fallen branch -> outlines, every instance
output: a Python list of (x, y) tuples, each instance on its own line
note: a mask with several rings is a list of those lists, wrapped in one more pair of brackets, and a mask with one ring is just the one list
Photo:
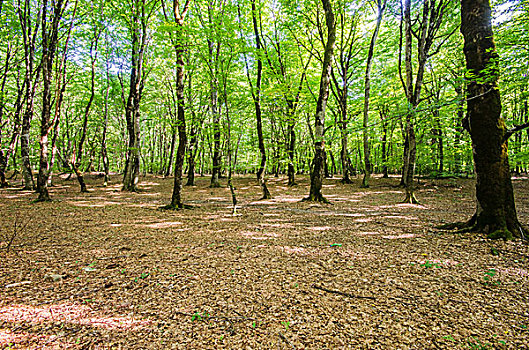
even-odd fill
[(280, 331), (278, 334), (281, 340), (282, 339), (284, 341), (294, 349), (296, 349), (295, 345), (290, 342)]
[(324, 287), (318, 286), (315, 284), (313, 284), (312, 287), (316, 289), (330, 293), (348, 297), (350, 298), (363, 299), (376, 300), (376, 298), (371, 296), (366, 296), (354, 295), (352, 294), (339, 291), (331, 290)]

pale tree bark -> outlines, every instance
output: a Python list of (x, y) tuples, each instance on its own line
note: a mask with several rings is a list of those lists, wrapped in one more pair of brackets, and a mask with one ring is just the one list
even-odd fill
[(311, 175), (311, 183), (309, 197), (305, 199), (306, 201), (329, 202), (323, 196), (321, 192), (324, 168), (324, 155), (325, 151), (324, 138), (325, 113), (327, 101), (329, 96), (329, 90), (334, 49), (336, 37), (336, 30), (334, 14), (330, 0), (322, 0), (323, 7), (325, 12), (325, 16), (327, 29), (327, 39), (325, 45), (323, 64), (320, 82), (320, 87), (316, 110), (314, 128), (315, 154), (313, 160)]
[(364, 175), (362, 183), (362, 187), (366, 188), (369, 187), (369, 182), (372, 170), (372, 166), (370, 158), (369, 131), (369, 104), (371, 84), (370, 75), (374, 53), (375, 46), (381, 24), (387, 1), (388, 0), (377, 0), (377, 20), (374, 32), (371, 38), (366, 65), (365, 78), (363, 118), (363, 136), (364, 158)]

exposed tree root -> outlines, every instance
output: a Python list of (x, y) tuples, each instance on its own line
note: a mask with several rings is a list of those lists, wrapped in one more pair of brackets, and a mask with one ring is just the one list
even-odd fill
[(353, 184), (354, 182), (348, 177), (344, 178), (343, 178), (339, 181), (343, 184)]
[(160, 207), (159, 210), (179, 210), (190, 209), (194, 209), (194, 206), (181, 203), (180, 204), (174, 205), (170, 204), (165, 206)]
[(487, 224), (479, 221), (475, 213), (471, 218), (471, 219), (465, 222), (459, 222), (446, 224), (435, 227), (441, 230), (454, 231), (454, 233), (475, 233), (480, 232), (486, 234), (488, 239), (498, 239), (511, 240), (515, 238), (519, 238), (525, 241), (529, 240), (529, 231), (519, 223), (515, 223), (514, 225), (500, 224)]
[(263, 200), (272, 199), (272, 197), (267, 187), (266, 183), (263, 182), (261, 185), (263, 192), (263, 197), (260, 199)]
[(312, 194), (308, 196), (310, 197), (303, 198), (302, 201), (303, 202), (315, 202), (327, 204), (331, 204), (332, 206), (332, 203), (322, 195), (321, 194), (317, 195), (312, 195)]
[(411, 193), (407, 192), (406, 195), (406, 197), (402, 203), (405, 204), (420, 204), (418, 200), (416, 198), (414, 193)]

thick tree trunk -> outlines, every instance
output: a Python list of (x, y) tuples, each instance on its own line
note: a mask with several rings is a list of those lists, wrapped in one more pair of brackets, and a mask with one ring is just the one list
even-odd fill
[(221, 187), (220, 186), (219, 180), (221, 167), (220, 144), (221, 144), (220, 115), (221, 114), (218, 107), (218, 98), (217, 83), (215, 78), (211, 83), (211, 89), (210, 104), (213, 121), (213, 145), (212, 168), (212, 175), (211, 180), (210, 187), (215, 188)]
[(501, 114), (501, 105), (500, 94), (496, 85), (499, 73), (498, 58), (495, 48), (491, 23), (491, 12), (489, 0), (461, 0), (461, 31), (464, 37), (464, 51), (467, 69), (471, 74), (470, 79), (467, 83), (467, 124), (471, 135), (476, 175), (476, 186), (477, 210), (471, 223), (473, 223), (472, 230), (485, 232), (491, 238), (500, 238), (509, 239), (513, 237), (526, 238), (527, 232), (518, 221), (515, 205), (509, 164), (506, 127)]
[(315, 129), (314, 133), (315, 141), (315, 153), (312, 164), (311, 181), (309, 196), (306, 200), (310, 201), (325, 202), (329, 202), (323, 196), (321, 191), (323, 180), (323, 173), (325, 164), (324, 155), (325, 150), (324, 143), (324, 132), (325, 114), (326, 106), (329, 94), (330, 79), (336, 34), (335, 18), (330, 0), (322, 0), (325, 13), (327, 32), (327, 41), (325, 45), (324, 57), (321, 77), (319, 94), (317, 104), (315, 119)]

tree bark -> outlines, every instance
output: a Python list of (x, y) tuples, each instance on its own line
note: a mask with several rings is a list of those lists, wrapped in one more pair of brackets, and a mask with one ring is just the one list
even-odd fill
[[(70, 25), (61, 63), (58, 70), (57, 85), (57, 89), (55, 99), (55, 113), (52, 120), (52, 105), (53, 103), (51, 95), (52, 89), (52, 82), (54, 63), (58, 48), (59, 38), (60, 23), (64, 16), (63, 11), (67, 7), (68, 1), (58, 0), (51, 8), (53, 14), (50, 13), (50, 19), (47, 18), (47, 2), (45, 1), (43, 6), (42, 25), (42, 54), (41, 63), (43, 79), (42, 106), (41, 117), (40, 140), (39, 174), (37, 180), (37, 191), (39, 195), (37, 201), (47, 201), (51, 200), (48, 189), (48, 181), (50, 169), (49, 148), (49, 135), (60, 114), (60, 110), (64, 88), (63, 76), (65, 73), (65, 65), (68, 42), (72, 26)], [(75, 15), (76, 6), (74, 9), (74, 17)]]
[(369, 187), (369, 182), (372, 170), (372, 164), (370, 158), (369, 132), (368, 128), (369, 118), (369, 104), (371, 84), (370, 79), (370, 73), (374, 54), (374, 50), (379, 31), (387, 1), (388, 0), (377, 0), (377, 22), (370, 43), (366, 65), (365, 78), (364, 100), (363, 117), (363, 135), (364, 157), (364, 175), (361, 187), (365, 188)]
[(262, 199), (270, 199), (271, 195), (268, 189), (266, 182), (265, 175), (267, 159), (263, 133), (261, 103), (261, 91), (262, 71), (263, 67), (262, 60), (260, 56), (260, 52), (262, 48), (259, 32), (257, 18), (257, 12), (255, 0), (251, 0), (252, 18), (254, 32), (256, 44), (257, 58), (257, 68), (256, 89), (252, 93), (255, 109), (257, 126), (258, 142), (258, 147), (261, 155), (260, 164), (256, 174), (257, 175), (257, 179), (262, 189), (263, 194)]
[(485, 232), (489, 238), (501, 238), (508, 239), (516, 237), (525, 239), (528, 232), (520, 223), (517, 217), (511, 180), (505, 124), (501, 114), (501, 101), (497, 83), (499, 72), (498, 54), (496, 53), (491, 22), (491, 11), (489, 0), (461, 0), (461, 29), (464, 39), (464, 52), (466, 60), (466, 67), (469, 72), (467, 84), (467, 125), (471, 135), (476, 176), (476, 186), (477, 208), (473, 218), (469, 223), (473, 225), (471, 230)]
[(320, 87), (316, 110), (314, 135), (315, 145), (315, 153), (312, 164), (311, 182), (309, 197), (304, 200), (311, 201), (324, 202), (328, 203), (328, 200), (324, 198), (321, 192), (325, 162), (324, 157), (325, 148), (324, 143), (324, 132), (325, 114), (326, 106), (329, 94), (330, 79), (336, 34), (335, 18), (330, 0), (322, 0), (323, 7), (325, 12), (325, 16), (327, 29), (327, 41), (325, 45), (324, 57), (321, 77), (320, 82)]
[(145, 52), (147, 48), (148, 24), (148, 16), (146, 12), (146, 5), (144, 0), (134, 0), (131, 8), (132, 12), (131, 17), (131, 44), (132, 48), (131, 57), (131, 71), (129, 87), (129, 94), (126, 103), (125, 114), (127, 126), (128, 138), (128, 144), (122, 191), (128, 191), (133, 192), (137, 191), (137, 185), (139, 181), (140, 159), (140, 105), (142, 97), (145, 77), (144, 64)]
[[(175, 0), (172, 7), (174, 20), (178, 28), (176, 32), (176, 37), (171, 37), (172, 42), (175, 50), (177, 66), (177, 80), (176, 84), (177, 106), (177, 121), (179, 142), (177, 150), (174, 171), (174, 180), (172, 197), (170, 205), (163, 207), (166, 209), (183, 209), (191, 207), (184, 204), (182, 198), (182, 178), (187, 142), (185, 114), (184, 79), (184, 69), (185, 65), (184, 58), (184, 50), (182, 32), (185, 17), (189, 8), (189, 0), (187, 0), (181, 9), (179, 0)], [(165, 4), (162, 2), (165, 15)], [(168, 18), (166, 14), (166, 19)]]

